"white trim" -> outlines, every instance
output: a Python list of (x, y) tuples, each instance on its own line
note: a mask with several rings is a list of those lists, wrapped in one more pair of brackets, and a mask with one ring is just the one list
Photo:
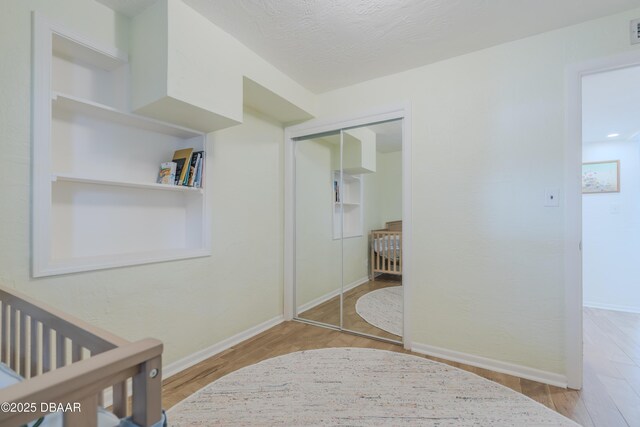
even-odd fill
[(410, 104), (406, 104), (403, 110), (403, 115), (402, 130), (403, 134), (402, 143), (402, 168), (403, 166), (402, 179), (403, 202), (402, 210), (403, 214), (402, 253), (403, 313), (403, 341), (405, 349), (410, 349), (412, 345), (411, 334), (411, 326), (410, 321), (411, 317), (410, 306), (411, 308), (412, 278), (412, 200), (412, 127)]
[[(32, 108), (32, 128), (31, 199), (32, 203), (31, 218), (31, 268), (33, 277), (38, 277), (57, 274), (63, 274), (73, 271), (83, 271), (82, 266), (77, 270), (68, 267), (62, 271), (52, 266), (50, 249), (51, 245), (50, 219), (51, 215), (51, 188), (49, 159), (51, 158), (50, 136), (51, 122), (51, 80), (53, 35), (69, 40), (101, 57), (105, 57), (110, 66), (125, 65), (128, 61), (128, 55), (117, 48), (103, 45), (86, 38), (56, 23), (51, 22), (38, 12), (32, 11), (32, 53), (33, 75)], [(103, 268), (112, 267), (108, 265)]]
[(582, 233), (582, 205), (581, 182), (582, 147), (582, 78), (587, 75), (640, 65), (640, 52), (636, 50), (604, 58), (592, 60), (567, 67), (565, 75), (566, 85), (566, 139), (564, 149), (564, 192), (565, 214), (564, 222), (565, 306), (566, 327), (565, 332), (565, 368), (568, 386), (577, 389), (582, 388), (583, 362), (583, 340), (582, 309), (583, 305), (582, 284), (582, 254), (580, 248)]
[(284, 162), (284, 250), (284, 292), (283, 312), (285, 320), (289, 321), (293, 319), (295, 302), (296, 298), (294, 282), (296, 273), (295, 252), (295, 230), (296, 226), (295, 221), (295, 143), (287, 127), (285, 131)]
[(543, 383), (563, 388), (567, 387), (567, 379), (564, 375), (501, 361), (465, 353), (419, 343), (414, 343), (411, 349), (414, 352), (476, 367), (510, 375)]
[(373, 109), (367, 112), (339, 118), (325, 119), (315, 119), (285, 129), (284, 166), (285, 203), (284, 262), (284, 316), (288, 321), (293, 318), (295, 302), (295, 150), (294, 138), (298, 138), (335, 130), (366, 125), (377, 122), (398, 119), (403, 119), (402, 164), (403, 200), (403, 283), (404, 294), (403, 303), (404, 310), (403, 341), (405, 348), (409, 349), (411, 345), (410, 310), (411, 283), (412, 225), (412, 195), (411, 182), (412, 174), (411, 105), (407, 102), (382, 108)]
[(166, 379), (182, 371), (191, 367), (200, 362), (232, 347), (261, 333), (283, 322), (285, 318), (281, 315), (275, 317), (243, 331), (204, 349), (198, 351), (168, 365), (163, 368), (163, 374), (162, 378)]
[(51, 24), (44, 19), (40, 14), (34, 11), (32, 15), (32, 40), (33, 88), (32, 93), (31, 182), (31, 257), (32, 276), (37, 277), (45, 274), (50, 258), (50, 233), (48, 219), (51, 215), (51, 201), (50, 180), (48, 159), (50, 159), (51, 97), (51, 61), (52, 31)]
[(329, 119), (315, 119), (293, 126), (286, 128), (287, 137), (290, 139), (303, 137), (321, 133), (356, 127), (378, 122), (404, 118), (408, 116), (410, 108), (407, 102), (402, 104), (398, 104), (384, 108), (376, 108), (364, 113)]
[(616, 311), (630, 313), (635, 313), (640, 314), (640, 307), (625, 306), (621, 305), (610, 304), (606, 304), (594, 302), (584, 301), (583, 306), (586, 307), (600, 309)]
[[(582, 105), (581, 98), (581, 76), (568, 69), (567, 74), (567, 90), (566, 141), (564, 152), (565, 161), (564, 174), (564, 204), (565, 208), (564, 229), (564, 258), (565, 270), (564, 274), (565, 292), (565, 371), (569, 387), (577, 389), (582, 388), (583, 362), (582, 290), (582, 256), (580, 248), (582, 236), (582, 222), (581, 165), (582, 161), (581, 112)], [(579, 179), (580, 188), (576, 188)]]
[[(308, 302), (298, 307), (296, 313), (300, 313), (306, 311), (323, 303), (339, 295), (340, 293), (340, 287)], [(344, 292), (346, 292), (369, 281), (369, 277), (364, 277), (355, 281), (344, 287)]]

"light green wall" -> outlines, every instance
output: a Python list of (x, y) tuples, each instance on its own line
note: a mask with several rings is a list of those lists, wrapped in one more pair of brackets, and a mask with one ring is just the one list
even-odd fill
[(387, 153), (377, 153), (377, 172), (375, 175), (375, 183), (377, 190), (381, 197), (376, 206), (379, 217), (380, 226), (389, 221), (402, 220), (402, 151)]
[(342, 250), (340, 240), (333, 240), (333, 222), (332, 211), (333, 207), (332, 172), (332, 152), (335, 152), (335, 145), (321, 140), (304, 140), (296, 142), (296, 205), (296, 305), (299, 307), (339, 288), (341, 283)]
[(30, 278), (30, 187), (31, 9), (36, 8), (52, 19), (101, 42), (127, 50), (128, 20), (95, 2), (86, 0), (3, 1), (0, 11), (0, 49), (3, 59), (0, 63), (0, 142), (5, 154), (3, 166), (0, 170), (2, 211), (0, 215), (0, 284), (23, 292), (131, 340), (153, 335), (165, 343), (164, 363), (170, 363), (283, 313), (283, 131), (280, 125), (246, 111), (243, 125), (211, 134), (208, 148), (211, 155), (207, 168), (206, 192), (212, 206), (213, 257), (67, 275), (34, 280)]
[(564, 188), (564, 168), (566, 72), (570, 64), (640, 48), (629, 43), (629, 21), (640, 16), (640, 9), (631, 11), (509, 43), (404, 72), (319, 95), (319, 116), (353, 115), (373, 108), (407, 101), (411, 107), (413, 225), (411, 303), (408, 309), (414, 342), (531, 367), (561, 374), (565, 373), (564, 264), (564, 207), (546, 209), (543, 205), (544, 188)]

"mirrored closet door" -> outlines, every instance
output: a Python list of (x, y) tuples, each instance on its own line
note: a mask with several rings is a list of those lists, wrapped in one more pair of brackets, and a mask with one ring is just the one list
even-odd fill
[(402, 119), (340, 130), (326, 134), (303, 138), (295, 142), (295, 252), (296, 256), (295, 281), (296, 317), (301, 320), (324, 324), (343, 330), (393, 341), (402, 341), (403, 315), (402, 261)]
[(340, 179), (336, 174), (340, 169), (341, 136), (339, 131), (298, 140), (295, 144), (295, 306), (298, 318), (339, 328), (341, 324), (342, 260), (342, 230), (340, 205), (333, 195)]

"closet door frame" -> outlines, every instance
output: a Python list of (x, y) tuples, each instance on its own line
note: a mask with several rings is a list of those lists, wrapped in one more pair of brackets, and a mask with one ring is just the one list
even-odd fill
[(293, 320), (295, 308), (295, 257), (296, 253), (295, 242), (296, 237), (295, 210), (296, 203), (295, 196), (295, 140), (313, 135), (386, 121), (402, 119), (402, 175), (403, 267), (403, 344), (405, 349), (411, 349), (411, 308), (410, 304), (412, 287), (412, 242), (411, 157), (411, 112), (409, 103), (403, 103), (361, 113), (326, 119), (315, 119), (293, 126), (285, 128), (284, 155), (284, 223), (284, 316), (284, 320)]

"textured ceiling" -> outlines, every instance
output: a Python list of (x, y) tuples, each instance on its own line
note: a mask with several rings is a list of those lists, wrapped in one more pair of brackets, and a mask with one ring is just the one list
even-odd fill
[[(321, 92), (405, 70), (502, 43), (640, 6), (640, 0), (183, 0), (189, 5), (291, 77), (314, 92)], [(129, 15), (134, 13), (154, 0), (98, 0)]]
[[(587, 76), (583, 80), (583, 92), (582, 96), (583, 110), (583, 142), (598, 142), (610, 140), (627, 140), (636, 141), (640, 140), (640, 102), (640, 66)], [(607, 135), (616, 133), (620, 135), (613, 138), (607, 138)]]

